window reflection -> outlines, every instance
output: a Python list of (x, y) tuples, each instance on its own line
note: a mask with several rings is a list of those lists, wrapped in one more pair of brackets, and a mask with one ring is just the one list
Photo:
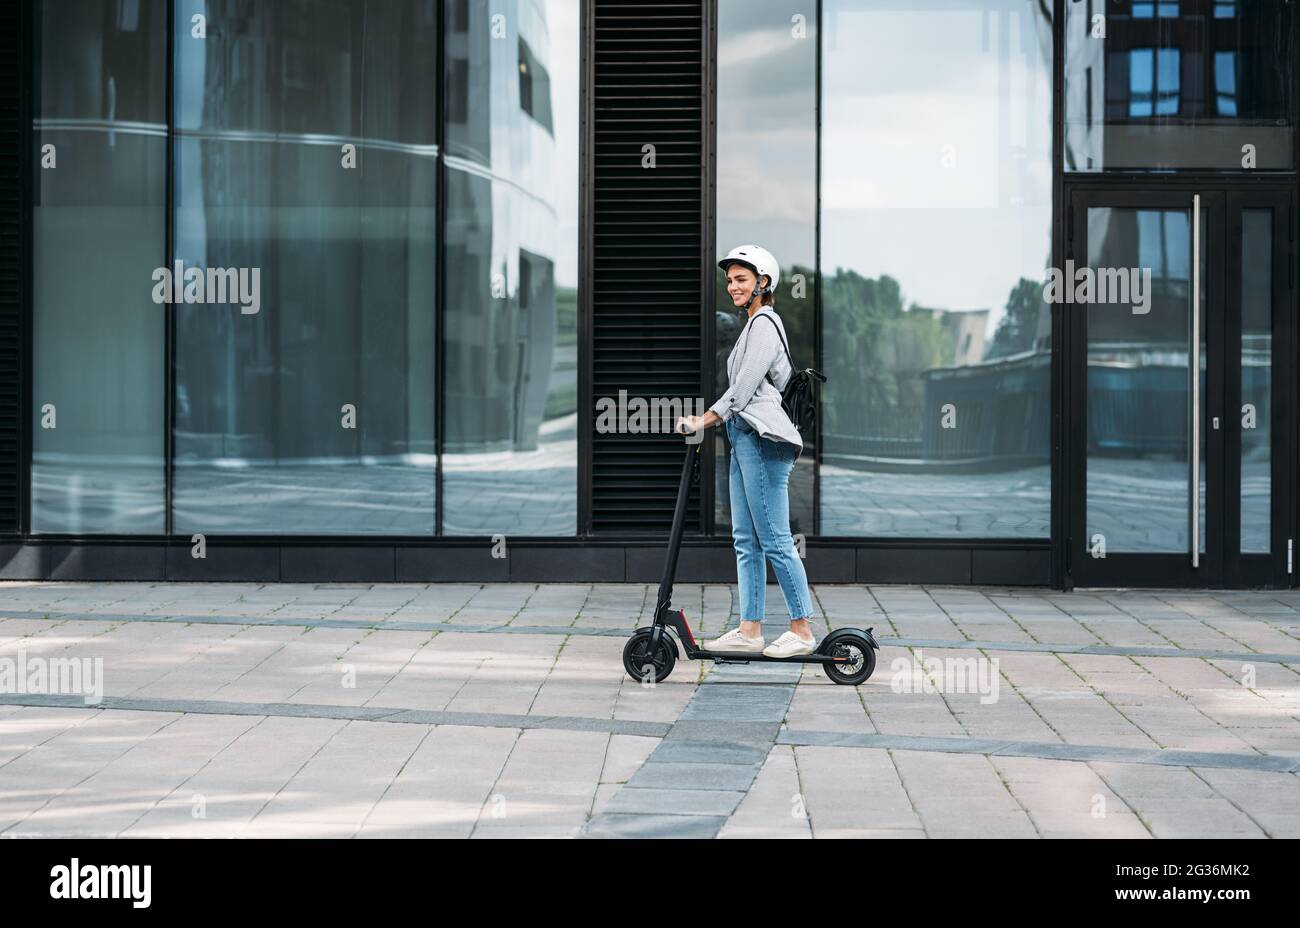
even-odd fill
[(1142, 19), (1175, 17), (1179, 16), (1179, 2), (1161, 2), (1157, 3), (1147, 2), (1133, 2), (1132, 7), (1132, 16), (1136, 19)]
[(1291, 169), (1294, 163), (1293, 103), (1295, 90), (1294, 7), (1281, 0), (1260, 0), (1247, 4), (1194, 0), (1177, 3), (1140, 3), (1123, 0), (1074, 0), (1066, 5), (1066, 170), (1201, 168), (1226, 170)]
[(1270, 209), (1243, 209), (1241, 215), (1241, 383), (1242, 412), (1240, 478), (1240, 552), (1245, 553), (1266, 553), (1271, 550), (1272, 476), (1272, 407), (1273, 251), (1273, 215)]
[(1177, 113), (1179, 93), (1179, 49), (1131, 49), (1129, 61), (1130, 75), (1129, 92), (1127, 96), (1128, 115), (1135, 117)]
[[(577, 432), (577, 325), (578, 120), (580, 4), (575, 0), (484, 4), (470, 0), (448, 2), (447, 70), (445, 416), (443, 531), (447, 534), (573, 535), (576, 531)], [(494, 38), (494, 14), (505, 34)]]
[[(814, 315), (816, 218), (816, 73), (817, 35), (814, 9), (806, 14), (806, 23), (793, 22), (789, 4), (778, 0), (719, 0), (718, 11), (716, 241), (719, 258), (736, 245), (755, 242), (773, 252), (782, 270), (773, 304), (785, 327), (792, 356), (799, 367), (813, 367), (816, 339)], [(704, 400), (708, 406), (728, 387), (726, 361), (747, 318), (726, 293), (723, 274), (715, 273), (715, 392)], [(815, 449), (809, 440), (790, 477), (789, 489), (792, 532), (813, 533)], [(716, 532), (730, 532), (729, 449), (722, 429), (715, 429), (715, 468)]]
[(40, 36), (35, 63), (35, 142), (42, 163), (34, 168), (32, 229), (34, 350), (31, 488), (32, 530), (44, 533), (160, 533), (164, 530), (165, 308), (152, 303), (150, 273), (165, 262), (166, 112), (166, 5), (160, 0), (139, 0), (108, 16), (100, 0), (64, 0), (40, 4)]
[(546, 129), (548, 133), (553, 133), (550, 80), (547, 70), (532, 52), (527, 43), (521, 38), (519, 42), (519, 67), (520, 79), (519, 88), (521, 109)]
[(898, 5), (828, 0), (823, 68), (821, 260), (824, 369), (821, 522), (823, 535), (1046, 538), (1049, 533), (1050, 309), (1043, 299), (1042, 282), (1050, 254), (1051, 24), (1039, 3), (992, 0), (956, 8), (947, 3)]
[[(431, 534), (434, 530), (435, 467), (436, 121), (438, 24), (431, 5), (413, 0), (280, 1), (252, 4), (229, 0), (177, 0), (175, 49), (176, 258), (188, 268), (258, 268), (262, 293), (260, 312), (245, 315), (238, 306), (195, 303), (175, 306), (175, 420), (174, 525), (177, 532), (384, 534)], [(191, 15), (207, 16), (207, 38), (191, 37)]]
[[(1131, 302), (1092, 303), (1087, 306), (1087, 538), (1102, 536), (1109, 552), (1180, 552), (1188, 550), (1190, 406), (1188, 338), (1191, 314), (1191, 215), (1189, 210), (1108, 208), (1088, 209), (1087, 264), (1095, 268), (1151, 268), (1152, 276), (1148, 307), (1136, 313)], [(1205, 310), (1201, 314), (1202, 405), (1207, 353), (1204, 346)], [(1206, 472), (1202, 465), (1200, 492), (1204, 501)], [(1200, 520), (1200, 542), (1204, 548), (1205, 519)], [(1205, 430), (1201, 432), (1201, 456), (1204, 463)], [(1202, 279), (1202, 304), (1206, 293)]]
[(1236, 54), (1230, 51), (1225, 52), (1217, 52), (1215, 56), (1215, 81), (1217, 110), (1220, 115), (1229, 116), (1237, 116), (1236, 97)]
[[(227, 0), (140, 0), (106, 7), (96, 0), (44, 4), (36, 132), (77, 170), (37, 172), (35, 221), (36, 389), (52, 427), (34, 423), (33, 526), (40, 532), (164, 532), (165, 319), (174, 317), (174, 531), (188, 532), (429, 535), (435, 533), (574, 534), (576, 527), (578, 88), (579, 0), (514, 3), (487, 8), (469, 0), (290, 0), (256, 4)], [(255, 297), (196, 292), (181, 282), (174, 306), (155, 305), (154, 270), (256, 287)], [(441, 8), (450, 30), (444, 115), (449, 151), (439, 151)], [(166, 264), (168, 130), (174, 134), (174, 264)], [(445, 374), (440, 377), (436, 323), (440, 273), (446, 271)], [(440, 268), (438, 172), (445, 169), (447, 269)], [(173, 107), (167, 112), (167, 13), (174, 17)], [(440, 437), (445, 443), (445, 524), (435, 510)], [(67, 254), (78, 255), (79, 273), (68, 273)], [(206, 34), (192, 34), (201, 13)]]

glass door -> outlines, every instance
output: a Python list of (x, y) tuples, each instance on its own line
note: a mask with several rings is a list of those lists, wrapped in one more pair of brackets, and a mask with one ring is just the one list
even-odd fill
[(1295, 409), (1294, 397), (1295, 275), (1293, 262), (1295, 215), (1291, 192), (1252, 191), (1227, 193), (1225, 373), (1225, 541), (1224, 584), (1232, 587), (1289, 586), (1294, 575)]
[(1071, 195), (1066, 264), (1053, 297), (1065, 305), (1071, 333), (1071, 393), (1067, 426), (1071, 493), (1068, 565), (1075, 585), (1210, 586), (1285, 585), (1290, 524), (1285, 474), (1290, 455), (1280, 363), (1289, 332), (1289, 192), (1243, 192), (1183, 187), (1168, 192), (1076, 191)]

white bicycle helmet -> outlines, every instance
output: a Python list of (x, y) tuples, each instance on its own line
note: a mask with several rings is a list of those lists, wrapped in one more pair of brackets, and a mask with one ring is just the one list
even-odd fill
[(734, 247), (717, 265), (725, 272), (732, 263), (739, 263), (753, 271), (757, 280), (765, 275), (769, 277), (769, 285), (765, 288), (756, 288), (755, 296), (774, 293), (780, 277), (779, 266), (773, 255), (761, 246), (747, 244)]

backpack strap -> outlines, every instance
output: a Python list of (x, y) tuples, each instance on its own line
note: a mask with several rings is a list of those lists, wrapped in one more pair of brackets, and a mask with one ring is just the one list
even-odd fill
[[(775, 328), (780, 339), (791, 368), (791, 377), (796, 373), (796, 369), (780, 327), (777, 323), (775, 319), (768, 317), (770, 321)], [(770, 371), (766, 375), (769, 382), (775, 387), (775, 383), (771, 378)], [(761, 312), (757, 314), (760, 318), (766, 315)]]

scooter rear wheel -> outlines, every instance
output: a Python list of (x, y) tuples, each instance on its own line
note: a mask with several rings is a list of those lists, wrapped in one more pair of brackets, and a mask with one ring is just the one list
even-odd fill
[(834, 640), (829, 647), (829, 652), (832, 656), (849, 658), (847, 662), (822, 664), (824, 672), (834, 683), (844, 685), (857, 685), (866, 681), (874, 672), (876, 661), (874, 650), (869, 641), (857, 635), (842, 635)]
[(656, 684), (666, 679), (673, 670), (676, 660), (676, 649), (667, 631), (662, 632), (660, 642), (655, 654), (650, 654), (651, 629), (643, 628), (636, 631), (626, 644), (623, 653), (623, 661), (626, 672), (637, 682)]

